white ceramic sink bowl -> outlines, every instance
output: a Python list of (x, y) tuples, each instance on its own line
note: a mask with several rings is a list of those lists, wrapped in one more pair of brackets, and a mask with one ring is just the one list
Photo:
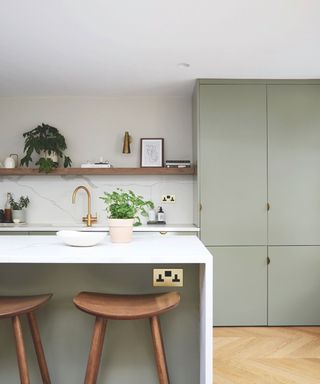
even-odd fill
[(66, 244), (71, 246), (80, 247), (88, 247), (96, 245), (102, 241), (106, 236), (106, 233), (100, 232), (89, 232), (79, 231), (67, 230), (57, 231), (57, 236)]

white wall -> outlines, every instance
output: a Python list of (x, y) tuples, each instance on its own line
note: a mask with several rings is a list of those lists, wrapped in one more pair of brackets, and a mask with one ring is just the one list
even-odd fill
[[(21, 134), (35, 127), (43, 122), (59, 128), (66, 138), (70, 153), (75, 166), (87, 160), (97, 160), (102, 155), (116, 166), (139, 166), (139, 138), (144, 137), (165, 137), (165, 158), (188, 158), (192, 157), (191, 108), (191, 99), (187, 98), (99, 98), (53, 97), (51, 98), (0, 98), (0, 128), (1, 132), (0, 151), (0, 160), (12, 152), (22, 154), (24, 141)], [(132, 155), (122, 155), (122, 148), (124, 131), (129, 131), (133, 138)]]
[[(140, 137), (163, 137), (165, 141), (165, 159), (179, 158), (192, 159), (191, 98), (147, 98), (143, 97), (129, 98), (105, 98), (51, 97), (49, 98), (0, 98), (0, 162), (10, 153), (18, 153), (21, 159), (24, 141), (22, 134), (43, 122), (56, 127), (64, 134), (68, 145), (67, 152), (73, 160), (73, 166), (79, 166), (82, 162), (98, 160), (101, 155), (115, 166), (139, 167), (140, 155)], [(71, 205), (70, 201), (73, 188), (81, 183), (93, 188), (94, 208), (104, 219), (103, 206), (98, 198), (104, 190), (109, 191), (117, 187), (130, 188), (152, 199), (159, 206), (161, 194), (168, 193), (176, 193), (177, 204), (164, 206), (167, 213), (167, 222), (172, 223), (192, 223), (192, 177), (184, 176), (158, 176), (122, 176), (68, 177), (46, 176), (41, 178), (33, 177), (13, 177), (0, 179), (0, 208), (4, 205), (6, 191), (12, 192), (17, 196), (28, 193), (32, 203), (28, 211), (28, 221), (36, 223), (44, 222), (67, 223), (78, 222), (85, 210), (84, 199), (83, 204)], [(124, 131), (129, 131), (133, 138), (130, 155), (121, 154)]]

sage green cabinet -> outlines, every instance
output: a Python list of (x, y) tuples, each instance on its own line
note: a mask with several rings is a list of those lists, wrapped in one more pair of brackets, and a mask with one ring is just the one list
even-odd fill
[(269, 245), (320, 245), (320, 84), (280, 84), (267, 86), (268, 106), (268, 157), (269, 161), (268, 172), (269, 198), (270, 205), (269, 218)]
[(213, 322), (214, 326), (238, 326), (245, 325), (260, 326), (267, 325), (267, 247), (208, 247), (213, 255)]
[(286, 247), (269, 247), (269, 256), (270, 260), (268, 276), (269, 284), (268, 283), (269, 291), (268, 310), (269, 325), (277, 326), (284, 325), (320, 325), (320, 247), (314, 246), (288, 246)]
[[(193, 99), (194, 105), (194, 132), (198, 182), (195, 191), (195, 222), (200, 222), (201, 238), (214, 254), (214, 325), (267, 325), (267, 314), (261, 309), (268, 307), (269, 325), (320, 325), (319, 295), (320, 291), (320, 259), (319, 255), (320, 237), (320, 81), (250, 80), (204, 80), (197, 81)], [(266, 265), (268, 246), (271, 263)], [(267, 270), (270, 278), (267, 283)]]
[(24, 232), (18, 232), (4, 231), (0, 231), (0, 236), (12, 236), (27, 235), (30, 233), (26, 231)]
[(201, 216), (201, 239), (207, 246), (224, 245), (266, 245), (267, 239), (267, 171), (266, 105), (266, 94), (265, 85), (261, 84), (209, 85), (204, 84), (199, 87), (199, 161)]

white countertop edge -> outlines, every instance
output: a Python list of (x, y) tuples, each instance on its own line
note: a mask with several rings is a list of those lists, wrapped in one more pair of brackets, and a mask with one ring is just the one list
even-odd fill
[[(109, 232), (109, 228), (105, 225), (94, 225), (91, 227), (87, 227), (81, 224), (15, 224), (9, 225), (11, 226), (0, 225), (0, 232), (53, 232), (61, 230), (93, 231), (102, 232)], [(174, 224), (158, 225), (142, 225), (137, 227), (133, 227), (133, 232), (199, 232), (200, 228), (192, 224)]]
[(162, 237), (154, 235), (135, 236), (132, 242), (125, 244), (115, 244), (111, 242), (108, 235), (100, 245), (92, 247), (72, 247), (64, 245), (62, 241), (55, 236), (16, 236), (14, 243), (11, 236), (0, 236), (0, 263), (38, 263), (45, 264), (50, 263), (75, 264), (206, 264), (211, 262), (212, 256), (200, 240), (195, 236), (187, 236), (185, 237), (170, 235)]

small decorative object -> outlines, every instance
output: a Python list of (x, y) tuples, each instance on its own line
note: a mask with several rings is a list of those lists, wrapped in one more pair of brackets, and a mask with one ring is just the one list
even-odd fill
[(20, 201), (15, 201), (12, 195), (10, 194), (9, 200), (10, 206), (12, 210), (12, 219), (14, 223), (24, 223), (25, 221), (25, 209), (29, 204), (30, 200), (29, 200), (28, 196), (21, 196), (19, 200)]
[(165, 165), (168, 168), (190, 168), (191, 166), (191, 161), (189, 160), (166, 160)]
[(141, 152), (140, 167), (163, 167), (164, 149), (164, 138), (141, 138)]
[(3, 221), (6, 223), (12, 223), (12, 210), (11, 206), (10, 201), (12, 197), (10, 192), (7, 192), (7, 197), (5, 205), (4, 213), (4, 217)]
[[(16, 154), (10, 154), (9, 157), (6, 158), (4, 162), (4, 167), (7, 168), (16, 168), (18, 165), (18, 155)], [(13, 158), (16, 157), (16, 160)]]
[(130, 154), (131, 152), (130, 148), (130, 144), (132, 141), (131, 135), (130, 137), (128, 130), (127, 132), (126, 130), (124, 138), (123, 147), (122, 153), (125, 154)]
[(165, 214), (162, 208), (163, 207), (159, 207), (157, 212), (154, 210), (150, 210), (149, 213), (149, 219), (147, 223), (147, 224), (152, 225), (156, 224), (161, 225), (167, 224), (166, 223), (165, 218)]
[(23, 134), (25, 141), (24, 151), (26, 154), (21, 160), (21, 166), (26, 165), (27, 167), (32, 160), (31, 155), (35, 152), (41, 156), (35, 164), (39, 166), (39, 172), (43, 172), (48, 173), (59, 166), (59, 158), (64, 158), (64, 167), (70, 167), (72, 162), (70, 158), (63, 154), (67, 147), (65, 139), (63, 135), (59, 133), (58, 129), (46, 124), (42, 124), (30, 131)]
[(108, 160), (104, 160), (101, 156), (99, 162), (95, 162), (93, 163), (89, 161), (88, 161), (85, 163), (81, 164), (81, 168), (111, 168), (112, 166)]
[(150, 209), (148, 214), (149, 218), (148, 224), (151, 224), (156, 222), (156, 213), (154, 209)]
[(106, 233), (100, 232), (87, 232), (81, 231), (65, 230), (61, 230), (63, 231), (58, 231), (56, 234), (64, 243), (70, 246), (79, 247), (90, 247), (94, 246), (98, 244), (106, 237)]
[(161, 206), (160, 205), (157, 215), (157, 222), (161, 224), (165, 224), (166, 223), (165, 220), (165, 214)]
[(108, 221), (110, 232), (112, 242), (119, 243), (126, 243), (131, 241), (132, 237), (133, 226), (141, 225), (141, 221), (139, 215), (148, 216), (146, 208), (154, 208), (154, 205), (152, 201), (145, 201), (142, 196), (136, 194), (132, 191), (125, 192), (119, 188), (111, 193), (104, 193), (104, 196), (100, 197), (105, 203), (108, 214)]

